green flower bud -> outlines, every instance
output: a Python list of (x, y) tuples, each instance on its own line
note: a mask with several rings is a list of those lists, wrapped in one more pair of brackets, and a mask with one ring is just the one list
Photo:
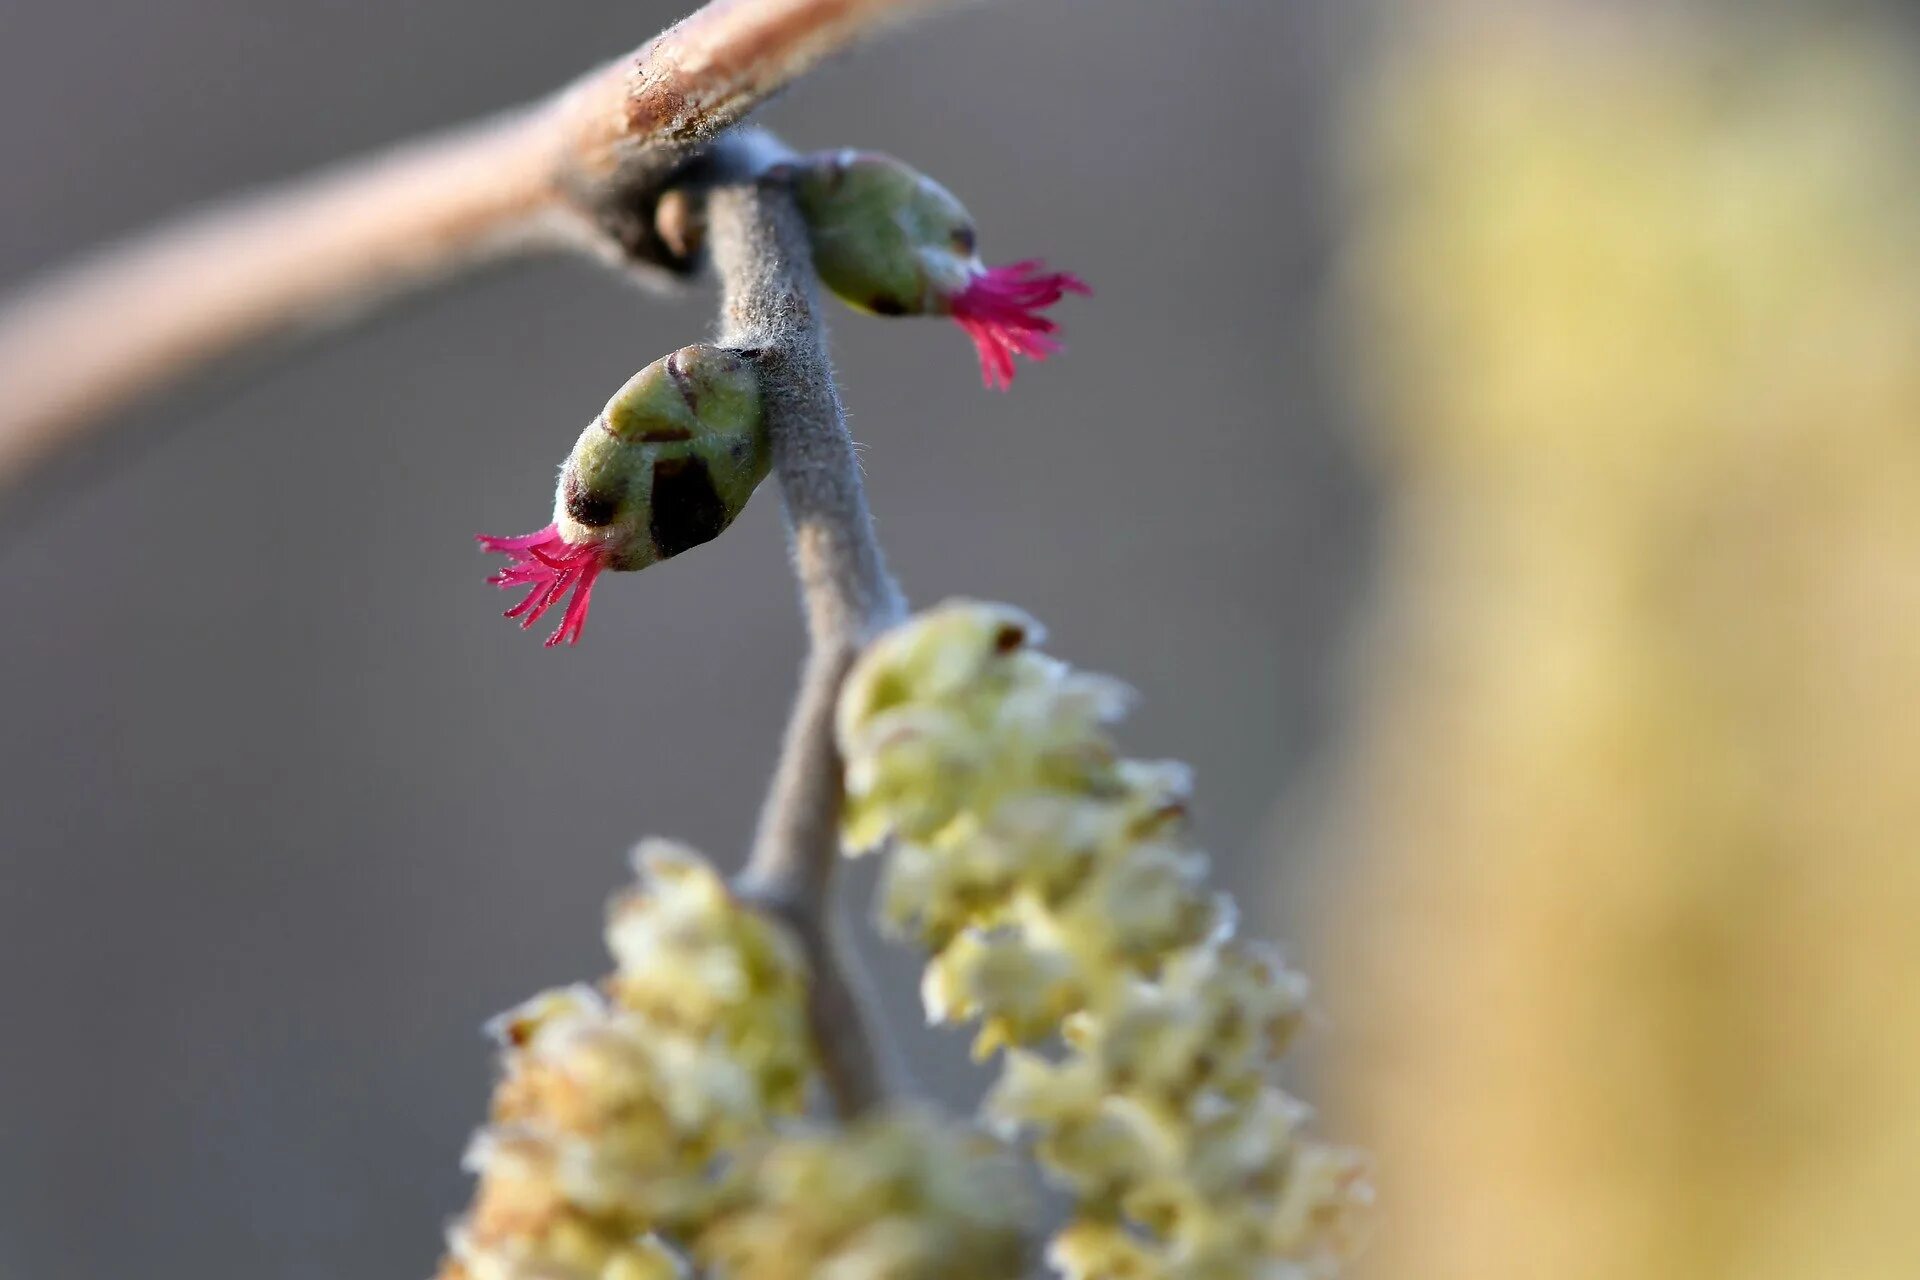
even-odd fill
[(693, 345), (656, 361), (631, 378), (580, 437), (562, 470), (552, 525), (519, 537), (480, 536), (482, 547), (514, 561), (488, 580), (505, 589), (525, 588), (525, 596), (505, 614), (529, 628), (549, 609), (570, 595), (562, 623), (546, 644), (576, 643), (585, 623), (595, 582), (602, 570), (638, 570), (714, 538), (736, 518), (770, 468), (770, 452), (755, 370), (745, 354), (709, 345)]
[(1057, 324), (1042, 313), (1069, 293), (1090, 294), (1086, 283), (1070, 273), (1048, 270), (1038, 258), (989, 268), (977, 257), (975, 225), (965, 207), (941, 185), (901, 162), (881, 154), (848, 150), (805, 157), (789, 166), (795, 195), (809, 227), (816, 269), (825, 285), (855, 308), (882, 315), (936, 315), (952, 317), (974, 343), (986, 385), (1004, 389), (1012, 384), (1015, 355), (1041, 361), (1060, 351)]
[(971, 276), (976, 237), (970, 215), (958, 199), (932, 179), (897, 160), (879, 153), (844, 150), (803, 158), (796, 172), (795, 195), (810, 226), (816, 270), (827, 287), (856, 308), (882, 315), (940, 314), (950, 310), (949, 299), (965, 290)]
[(705, 344), (686, 347), (648, 365), (625, 384), (581, 436), (564, 466), (556, 497), (554, 524), (568, 544), (599, 544), (611, 569), (635, 571), (715, 538), (736, 518), (769, 470), (770, 455), (762, 417), (757, 376), (749, 360), (740, 353)]

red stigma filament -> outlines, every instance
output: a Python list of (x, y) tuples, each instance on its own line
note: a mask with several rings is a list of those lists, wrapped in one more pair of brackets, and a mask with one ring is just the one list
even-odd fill
[(1059, 302), (1066, 293), (1089, 295), (1092, 289), (1071, 273), (1046, 271), (1038, 259), (987, 269), (972, 277), (966, 288), (951, 300), (951, 315), (975, 343), (979, 356), (983, 380), (989, 388), (1008, 389), (1014, 379), (1016, 354), (1039, 362), (1059, 352), (1058, 324), (1039, 312)]
[(477, 536), (485, 551), (510, 557), (513, 562), (489, 577), (488, 582), (504, 589), (528, 588), (522, 599), (505, 613), (506, 617), (519, 620), (522, 629), (530, 629), (550, 608), (567, 598), (561, 624), (545, 642), (547, 647), (577, 643), (587, 619), (595, 580), (608, 563), (603, 548), (591, 543), (568, 544), (554, 525), (520, 537)]

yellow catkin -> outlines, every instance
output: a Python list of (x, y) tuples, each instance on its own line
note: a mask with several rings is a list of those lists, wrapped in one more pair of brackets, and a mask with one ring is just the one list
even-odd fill
[(1386, 64), (1365, 138), (1352, 267), (1355, 366), (1375, 400), (1392, 521), (1368, 687), (1334, 834), (1345, 882), (1321, 963), (1340, 1014), (1326, 1071), (1341, 1126), (1374, 1148), (1385, 1205), (1364, 1274), (1389, 1280), (1911, 1280), (1920, 1267), (1920, 676), (1920, 120), (1912, 55), (1889, 30), (1762, 30), (1738, 5), (1683, 21), (1656, 6), (1420, 4), (1426, 28)]
[(1032, 1222), (1026, 1181), (1004, 1147), (972, 1129), (898, 1106), (845, 1127), (808, 1123), (800, 1116), (812, 1075), (804, 961), (786, 930), (734, 898), (711, 866), (680, 846), (649, 840), (636, 856), (642, 883), (612, 905), (606, 935), (618, 968), (598, 987), (546, 991), (494, 1021), (504, 1065), (489, 1122), (470, 1147), (468, 1164), (480, 1179), (472, 1207), (451, 1229), (440, 1280), (685, 1280), (694, 1261), (709, 1280), (987, 1280), (1024, 1274)]
[(980, 1134), (904, 1109), (854, 1122), (848, 1129), (791, 1134), (744, 1164), (738, 1203), (700, 1236), (694, 1250), (709, 1275), (749, 1280), (1012, 1280), (1027, 1273), (1033, 1203), (1027, 1174), (1002, 1146)]
[(881, 637), (857, 665), (840, 700), (838, 734), (847, 763), (849, 842), (858, 848), (892, 838), (882, 889), (883, 920), (932, 950), (922, 989), (931, 1019), (978, 1025), (976, 1053), (1005, 1055), (984, 1112), (1005, 1134), (1030, 1140), (1043, 1168), (1072, 1198), (1071, 1218), (1047, 1251), (1054, 1268), (1070, 1280), (1308, 1280), (1333, 1274), (1348, 1249), (1355, 1211), (1368, 1197), (1359, 1158), (1303, 1136), (1304, 1109), (1279, 1089), (1276, 1069), (1305, 1005), (1302, 980), (1265, 948), (1233, 937), (1231, 906), (1206, 886), (1206, 858), (1192, 847), (1185, 819), (1186, 770), (1178, 765), (1119, 760), (1103, 727), (1124, 708), (1126, 691), (1107, 678), (1078, 673), (1028, 647), (1036, 626), (1008, 607), (952, 601)]
[(636, 856), (643, 883), (610, 910), (606, 937), (619, 966), (600, 989), (578, 987), (546, 992), (496, 1020), (492, 1028), (503, 1049), (503, 1072), (488, 1125), (475, 1137), (467, 1161), (481, 1181), (471, 1210), (451, 1230), (443, 1280), (671, 1280), (683, 1268), (678, 1254), (658, 1237), (691, 1240), (731, 1209), (741, 1193), (718, 1176), (738, 1153), (772, 1140), (776, 1123), (801, 1111), (810, 1075), (804, 961), (783, 930), (732, 899), (717, 874), (688, 849), (652, 840)]

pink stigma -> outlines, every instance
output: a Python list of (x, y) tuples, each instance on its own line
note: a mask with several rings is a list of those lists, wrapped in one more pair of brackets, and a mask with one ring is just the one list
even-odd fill
[(595, 580), (608, 563), (603, 548), (593, 544), (570, 545), (563, 539), (555, 525), (518, 537), (477, 536), (485, 551), (509, 556), (514, 562), (498, 571), (487, 581), (502, 588), (529, 587), (525, 596), (504, 616), (519, 619), (522, 629), (530, 629), (546, 611), (572, 592), (559, 627), (545, 642), (547, 647), (577, 643), (586, 621)]
[(966, 288), (951, 300), (951, 315), (973, 340), (979, 355), (983, 380), (989, 388), (1009, 389), (1015, 373), (1014, 355), (1020, 355), (1039, 362), (1060, 351), (1056, 323), (1038, 312), (1058, 302), (1067, 293), (1090, 295), (1092, 291), (1081, 279), (1066, 272), (1046, 272), (1038, 259), (988, 269), (972, 278)]

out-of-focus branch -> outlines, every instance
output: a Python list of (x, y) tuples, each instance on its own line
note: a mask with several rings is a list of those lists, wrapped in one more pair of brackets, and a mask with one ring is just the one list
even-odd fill
[(791, 923), (808, 949), (814, 972), (813, 1016), (822, 1068), (842, 1114), (857, 1114), (884, 1098), (895, 1067), (845, 959), (827, 890), (839, 858), (844, 769), (834, 736), (834, 709), (845, 674), (869, 636), (901, 618), (905, 607), (875, 538), (855, 452), (834, 385), (818, 315), (807, 235), (791, 197), (775, 178), (719, 186), (709, 194), (707, 211), (713, 258), (726, 290), (722, 344), (754, 353), (772, 439), (773, 468), (782, 489), (811, 643), (800, 691), (740, 890)]
[(548, 129), (539, 117), (527, 113), (445, 135), (165, 226), (55, 274), (0, 305), (0, 486), (18, 480), (32, 466), (110, 412), (225, 354), (285, 332), (341, 321), (385, 296), (537, 240), (550, 213)]
[(659, 191), (689, 154), (825, 58), (909, 14), (932, 8), (943, 0), (714, 0), (634, 53), (591, 73), (549, 100), (181, 220), (103, 251), (0, 302), (0, 486), (7, 486), (103, 416), (213, 360), (259, 340), (348, 317), (393, 294), (512, 251), (570, 246), (601, 250), (623, 261), (682, 269), (651, 226)]

